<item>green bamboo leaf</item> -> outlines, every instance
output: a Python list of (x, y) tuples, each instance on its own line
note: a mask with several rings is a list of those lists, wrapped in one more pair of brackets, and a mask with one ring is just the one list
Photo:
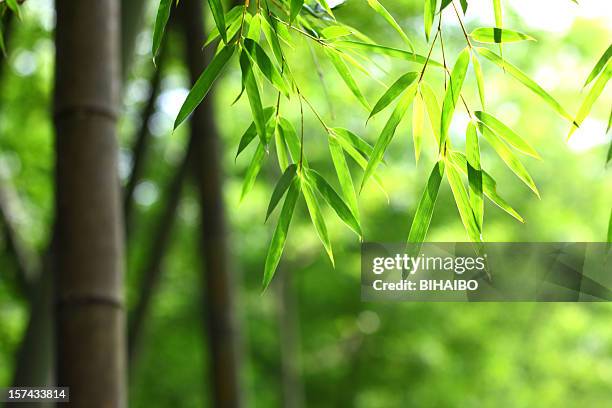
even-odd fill
[(304, 3), (304, 0), (290, 0), (290, 23), (292, 23), (300, 12)]
[(282, 254), (286, 240), (291, 219), (299, 196), (300, 184), (300, 180), (297, 176), (293, 181), (286, 196), (277, 225), (272, 238), (267, 254), (265, 263), (262, 290), (266, 289), (271, 281), (276, 270)]
[(256, 42), (250, 38), (246, 38), (244, 41), (244, 49), (255, 63), (263, 74), (274, 87), (286, 96), (289, 96), (289, 91), (280, 73), (272, 63), (264, 49)]
[(611, 210), (608, 228), (607, 239), (607, 249), (609, 252), (612, 242), (612, 210)]
[(334, 264), (334, 260), (332, 248), (324, 218), (322, 214), (317, 200), (311, 188), (310, 183), (308, 178), (302, 178), (301, 182), (302, 193), (305, 199), (310, 216), (318, 236), (325, 249), (328, 256), (333, 266)]
[(354, 133), (346, 129), (340, 128), (332, 128), (331, 130), (334, 135), (338, 138), (339, 143), (343, 145), (347, 144), (353, 147), (365, 158), (371, 155), (373, 148), (370, 144), (360, 137)]
[(322, 37), (327, 38), (325, 39), (331, 40), (339, 38), (353, 35), (353, 31), (346, 26), (342, 25), (335, 25), (324, 28), (321, 32)]
[(331, 134), (328, 138), (328, 143), (333, 164), (336, 171), (343, 195), (351, 211), (357, 220), (359, 217), (359, 213), (356, 194), (352, 179), (344, 154), (342, 147), (337, 140), (335, 135)]
[(21, 20), (22, 20), (21, 8), (20, 7), (17, 1), (18, 0), (5, 0), (8, 7), (12, 12), (16, 14), (20, 21)]
[(481, 104), (483, 111), (485, 108), (485, 85), (484, 78), (482, 70), (481, 65), (475, 53), (472, 56), (472, 64), (474, 71), (477, 83)]
[(502, 15), (501, 0), (493, 0), (494, 13), (495, 19), (495, 23), (497, 28), (502, 28)]
[(437, 0), (424, 0), (424, 27), (426, 40), (428, 43), (436, 11), (436, 6)]
[(260, 40), (261, 32), (261, 14), (257, 13), (251, 17), (249, 24), (249, 28), (247, 33), (246, 38), (249, 38), (257, 42)]
[(279, 121), (275, 119), (274, 123), (274, 127), (273, 131), (278, 162), (280, 168), (283, 172), (289, 165), (289, 160), (287, 154), (286, 143), (284, 139), (284, 135), (281, 129)]
[(408, 72), (397, 79), (387, 90), (381, 97), (377, 102), (369, 115), (368, 120), (378, 113), (384, 109), (393, 101), (414, 82), (419, 75), (417, 72)]
[(326, 51), (326, 53), (330, 59), (336, 70), (352, 93), (359, 101), (368, 111), (371, 109), (369, 104), (359, 88), (352, 74), (344, 61), (333, 51)]
[[(301, 154), (301, 142), (292, 124), (286, 118), (281, 118), (279, 124), (280, 122), (280, 129), (283, 135), (283, 138), (287, 144), (291, 158), (295, 163), (299, 162)], [(303, 164), (308, 165), (305, 156), (302, 160)]]
[[(239, 28), (242, 22), (242, 18), (243, 6), (241, 5), (232, 8), (226, 15), (226, 30), (228, 38), (233, 38), (233, 35), (235, 35)], [(204, 44), (205, 47), (221, 36), (217, 27), (213, 27), (210, 32)], [(230, 33), (233, 32), (233, 34)]]
[(374, 172), (380, 163), (388, 146), (391, 141), (400, 122), (413, 100), (417, 88), (417, 84), (413, 84), (406, 90), (404, 95), (401, 98), (382, 131), (375, 146), (365, 171), (360, 190), (362, 190), (365, 184), (369, 178)]
[(240, 64), (242, 72), (243, 83), (244, 83), (257, 132), (260, 142), (263, 146), (267, 146), (268, 140), (266, 129), (266, 125), (259, 89), (251, 63), (251, 61), (244, 50), (240, 56)]
[(431, 220), (441, 181), (444, 174), (444, 162), (439, 160), (435, 165), (428, 179), (428, 182), (417, 207), (411, 226), (408, 238), (408, 243), (420, 243), (424, 242)]
[(326, 0), (317, 0), (320, 4), (326, 11), (329, 15), (330, 16), (335, 19), (335, 17), (331, 7), (329, 5)]
[[(524, 222), (523, 218), (497, 193), (497, 182), (485, 171), (481, 169), (483, 191), (485, 195), (492, 202), (507, 213), (522, 223)], [(468, 174), (467, 170), (468, 164), (466, 157), (462, 152), (452, 151), (450, 155), (451, 160), (457, 169), (467, 175)]]
[(460, 5), (461, 3), (462, 10), (464, 14), (467, 12), (468, 4), (467, 0), (460, 0)]
[(412, 43), (410, 40), (393, 17), (378, 0), (367, 0), (370, 7), (376, 12), (383, 17), (392, 28), (399, 34), (402, 39), (408, 46), (413, 53), (415, 51)]
[(159, 51), (164, 34), (165, 28), (167, 24), (170, 14), (172, 4), (174, 0), (160, 0), (160, 3), (158, 9), (154, 26), (154, 30), (152, 44), (152, 54), (154, 61)]
[(233, 46), (223, 48), (212, 60), (198, 79), (189, 93), (178, 114), (174, 124), (174, 130), (187, 119), (187, 118), (203, 100), (211, 88), (214, 82), (220, 74), (227, 63), (232, 56), (235, 48)]
[(467, 192), (459, 174), (451, 164), (446, 167), (446, 173), (454, 198), (456, 204), (459, 211), (461, 220), (466, 230), (471, 241), (476, 242), (481, 242), (482, 240), (478, 225), (471, 207)]
[(451, 4), (452, 0), (442, 0), (440, 8), (440, 12), (442, 12), (447, 6)]
[(210, 8), (217, 28), (220, 33), (222, 39), (225, 44), (227, 44), (227, 36), (226, 29), (225, 16), (221, 2), (221, 0), (207, 0)]
[(257, 148), (250, 163), (244, 178), (242, 186), (240, 201), (242, 201), (246, 195), (250, 192), (261, 169), (264, 159), (266, 155), (266, 147), (260, 142), (257, 146)]
[(440, 143), (440, 123), (441, 113), (439, 104), (435, 93), (429, 84), (422, 82), (420, 88), (421, 95), (425, 104), (432, 130), (437, 142), (438, 147)]
[(362, 236), (362, 231), (358, 219), (350, 208), (344, 203), (342, 199), (329, 183), (325, 179), (324, 177), (314, 170), (310, 169), (306, 169), (306, 175), (310, 182), (342, 221), (361, 238)]
[(6, 48), (3, 35), (3, 29), (1, 21), (1, 18), (0, 20), (0, 51), (1, 51), (3, 56), (6, 57), (7, 53), (6, 52)]
[(425, 108), (424, 103), (419, 93), (417, 93), (415, 97), (413, 106), (412, 127), (413, 141), (415, 153), (415, 160), (417, 164), (420, 156), (422, 140), (423, 126), (424, 122)]
[(584, 99), (575, 118), (568, 136), (568, 140), (576, 129), (584, 120), (590, 112), (593, 105), (597, 99), (601, 94), (612, 76), (612, 62), (609, 62), (601, 75), (597, 79)]
[[(370, 43), (355, 41), (344, 40), (333, 43), (339, 46), (354, 49), (358, 49), (370, 51), (392, 57), (423, 65), (427, 61), (427, 57), (416, 53)], [(443, 68), (443, 64), (429, 58), (428, 66)]]
[(293, 182), (297, 173), (297, 164), (292, 164), (288, 166), (282, 175), (279, 179), (275, 187), (270, 200), (266, 214), (266, 222), (274, 210)]
[[(252, 122), (243, 134), (240, 140), (238, 149), (235, 158), (236, 159), (252, 141), (257, 135), (257, 132), (255, 122)], [(275, 110), (274, 107), (268, 107), (264, 109), (264, 119), (268, 125), (273, 114)]]
[(261, 28), (265, 35), (266, 39), (272, 50), (279, 65), (282, 67), (284, 66), (282, 49), (280, 43), (278, 32), (278, 25), (276, 20), (271, 16), (265, 14), (261, 21)]
[(480, 122), (481, 122), (494, 132), (507, 143), (523, 153), (537, 159), (541, 160), (541, 156), (537, 152), (531, 145), (512, 130), (496, 118), (485, 112), (479, 111), (475, 111), (475, 115)]
[(441, 136), (439, 146), (441, 152), (447, 139), (450, 125), (455, 108), (460, 96), (461, 91), (465, 78), (470, 59), (469, 55), (469, 51), (466, 47), (459, 55), (451, 73), (451, 78), (449, 86), (446, 91), (441, 114), (441, 125), (440, 134)]
[(533, 180), (524, 166), (511, 150), (507, 146), (496, 134), (487, 127), (482, 124), (479, 128), (480, 133), (484, 136), (493, 148), (510, 169), (520, 179), (539, 197), (540, 197), (538, 190)]
[(479, 142), (475, 122), (469, 122), (466, 132), (466, 147), (467, 171), (469, 186), (469, 197), (470, 203), (479, 231), (482, 232), (484, 213), (483, 188), (483, 182), (482, 171), (480, 161), (480, 153)]
[(563, 117), (567, 119), (571, 122), (573, 122), (573, 117), (548, 93), (540, 86), (515, 66), (504, 60), (499, 56), (486, 48), (475, 47), (476, 51), (483, 56), (503, 69), (545, 101), (547, 103), (558, 113)]
[(536, 41), (533, 37), (523, 33), (508, 29), (496, 28), (478, 28), (470, 33), (470, 37), (477, 42), (486, 43), (509, 43), (525, 41)]
[(585, 82), (584, 87), (585, 87), (593, 80), (597, 77), (612, 56), (612, 43), (600, 58), (596, 64)]

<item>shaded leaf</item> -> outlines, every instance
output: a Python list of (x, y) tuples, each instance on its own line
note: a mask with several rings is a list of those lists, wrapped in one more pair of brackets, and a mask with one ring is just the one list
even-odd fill
[(274, 124), (274, 130), (273, 128), (277, 156), (279, 167), (283, 171), (287, 168), (289, 164), (289, 160), (287, 155), (286, 144), (284, 139), (284, 135), (281, 129), (279, 121), (275, 119)]
[(289, 91), (280, 73), (272, 63), (266, 52), (264, 50), (259, 44), (250, 38), (246, 38), (244, 41), (244, 48), (248, 54), (255, 63), (266, 78), (274, 87), (286, 96), (289, 96)]
[(369, 116), (368, 120), (375, 115), (381, 111), (385, 108), (413, 83), (419, 75), (417, 72), (408, 72), (397, 79), (387, 90), (379, 99), (372, 110)]
[(363, 95), (356, 82), (352, 74), (344, 61), (333, 51), (327, 51), (327, 54), (330, 59), (336, 70), (352, 93), (359, 101), (368, 111), (371, 109), (366, 99)]
[(245, 51), (240, 54), (240, 64), (242, 72), (242, 78), (247, 94), (256, 129), (262, 145), (267, 147), (268, 139), (266, 132), (266, 123), (263, 111), (259, 89), (250, 60)]
[(558, 113), (563, 117), (567, 119), (571, 122), (573, 122), (573, 117), (548, 93), (540, 86), (515, 66), (503, 60), (500, 56), (485, 48), (475, 47), (478, 53), (497, 65), (502, 68), (520, 82), (540, 97), (547, 103)]
[(523, 33), (508, 29), (496, 28), (478, 28), (470, 33), (470, 37), (477, 42), (486, 43), (510, 43), (524, 41), (536, 41), (533, 37)]
[[(254, 122), (253, 121), (243, 134), (240, 140), (238, 149), (235, 158), (236, 159), (241, 153), (252, 141), (257, 135), (257, 130)], [(275, 110), (275, 107), (268, 107), (264, 109), (264, 118), (267, 124), (269, 122), (271, 117)]]
[(331, 262), (334, 266), (334, 260), (333, 253), (325, 221), (320, 209), (318, 202), (312, 190), (308, 179), (302, 179), (301, 187), (303, 196), (304, 196), (311, 219), (321, 243), (322, 243)]
[(480, 232), (470, 204), (467, 192), (459, 174), (451, 164), (450, 166), (446, 166), (446, 173), (454, 198), (456, 204), (459, 211), (461, 220), (466, 230), (471, 241), (476, 242), (480, 242), (482, 241)]
[(267, 288), (273, 277), (281, 257), (286, 240), (291, 219), (298, 199), (300, 187), (300, 179), (296, 177), (293, 181), (286, 196), (277, 225), (272, 238), (267, 254), (265, 263), (262, 290)]
[(178, 114), (174, 124), (174, 130), (192, 113), (205, 97), (211, 88), (214, 82), (220, 74), (227, 63), (232, 56), (235, 48), (233, 46), (229, 47), (224, 47), (218, 54), (217, 53), (198, 79), (189, 93)]
[(287, 191), (293, 182), (297, 173), (297, 164), (293, 164), (288, 166), (282, 175), (279, 179), (273, 191), (268, 207), (266, 214), (266, 222), (274, 210), (279, 202)]
[(170, 14), (172, 4), (174, 0), (160, 0), (160, 3), (158, 9), (154, 26), (153, 38), (152, 43), (152, 50), (153, 60), (157, 56), (164, 34), (165, 28), (167, 24)]
[(279, 39), (278, 30), (278, 25), (276, 20), (272, 17), (266, 14), (261, 20), (261, 27), (266, 39), (272, 50), (278, 63), (282, 68), (284, 63), (283, 60), (283, 54)]
[(22, 16), (21, 9), (17, 1), (18, 0), (5, 0), (6, 4), (11, 11), (16, 14), (20, 21), (21, 19), (22, 21)]
[(540, 156), (534, 148), (527, 142), (512, 130), (500, 121), (488, 113), (480, 111), (475, 111), (475, 115), (478, 119), (481, 122), (494, 132), (506, 142), (521, 152), (525, 154), (541, 160)]
[(469, 50), (466, 48), (460, 53), (452, 70), (450, 83), (447, 89), (443, 103), (441, 115), (441, 123), (439, 148), (442, 152), (447, 139), (449, 129), (456, 105), (459, 99), (461, 91), (465, 78), (470, 59)]
[(223, 42), (227, 44), (227, 36), (226, 29), (225, 16), (222, 4), (221, 5), (221, 0), (207, 0), (210, 8), (217, 28), (220, 33)]
[(599, 76), (592, 86), (582, 103), (579, 109), (568, 136), (568, 140), (573, 133), (589, 114), (594, 103), (603, 91), (612, 75), (612, 61), (606, 65), (603, 73)]
[(295, 19), (299, 13), (304, 3), (304, 0), (290, 0), (290, 23), (292, 23)]
[(482, 171), (480, 161), (480, 150), (476, 126), (473, 122), (469, 122), (466, 132), (466, 149), (467, 171), (469, 186), (469, 200), (479, 231), (482, 232), (484, 213), (483, 188), (483, 182)]
[(414, 48), (412, 43), (408, 37), (401, 28), (394, 18), (378, 0), (367, 0), (371, 8), (384, 18), (391, 27), (399, 34), (402, 39), (408, 46), (414, 53)]
[(411, 226), (408, 238), (408, 243), (419, 243), (424, 242), (431, 220), (441, 181), (444, 174), (444, 162), (440, 161), (435, 164), (433, 169), (429, 176), (427, 184), (417, 207)]

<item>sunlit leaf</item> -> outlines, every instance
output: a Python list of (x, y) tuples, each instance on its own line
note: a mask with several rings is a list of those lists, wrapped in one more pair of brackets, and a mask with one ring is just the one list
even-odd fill
[[(497, 193), (497, 183), (486, 171), (482, 170), (482, 178), (483, 192), (488, 199), (510, 215), (519, 221), (524, 222), (523, 218)], [(467, 175), (467, 168), (468, 166), (466, 157), (462, 152), (453, 151), (450, 155), (452, 161), (455, 167)]]
[(257, 133), (260, 139), (260, 143), (265, 147), (268, 143), (268, 138), (266, 132), (266, 124), (258, 86), (252, 66), (251, 61), (244, 50), (240, 56), (240, 66), (241, 66), (243, 82), (245, 86)]
[(352, 74), (344, 61), (333, 51), (328, 51), (327, 54), (330, 59), (336, 70), (352, 93), (359, 101), (368, 111), (371, 109), (369, 104), (359, 88), (359, 87)]
[(285, 194), (293, 182), (295, 177), (297, 173), (297, 164), (293, 164), (288, 166), (282, 175), (279, 179), (273, 191), (268, 207), (266, 214), (266, 222), (274, 210), (279, 202)]
[(372, 110), (369, 116), (368, 120), (375, 115), (381, 111), (385, 108), (413, 83), (419, 75), (417, 72), (408, 72), (397, 79), (387, 90), (379, 99)]
[(545, 101), (547, 103), (558, 113), (563, 117), (567, 119), (571, 122), (573, 122), (573, 117), (548, 93), (540, 86), (515, 66), (504, 60), (499, 56), (486, 48), (476, 47), (477, 52), (503, 69)]
[(336, 134), (331, 134), (328, 139), (328, 143), (333, 164), (336, 171), (343, 195), (351, 211), (357, 220), (359, 217), (359, 213), (356, 194), (352, 179), (344, 154), (342, 147), (336, 138)]
[(421, 82), (420, 89), (421, 95), (425, 104), (432, 130), (437, 142), (438, 147), (440, 143), (440, 119), (441, 115), (440, 106), (434, 91), (426, 82)]
[(174, 129), (176, 129), (195, 109), (203, 100), (211, 88), (214, 82), (220, 74), (230, 58), (232, 57), (235, 48), (233, 46), (223, 48), (212, 60), (198, 79), (189, 93), (178, 114), (174, 124)]
[(477, 42), (486, 43), (510, 43), (524, 41), (536, 41), (533, 37), (523, 33), (508, 29), (496, 28), (478, 28), (470, 33), (470, 37)]
[(469, 122), (466, 132), (466, 147), (467, 171), (469, 186), (469, 200), (479, 231), (482, 232), (484, 213), (483, 188), (483, 182), (482, 171), (480, 161), (480, 152), (478, 136), (475, 123)]
[(311, 188), (309, 179), (303, 177), (301, 185), (302, 193), (305, 199), (309, 213), (317, 234), (326, 251), (327, 254), (333, 266), (334, 264), (334, 260), (332, 248), (325, 220), (322, 214), (317, 200)]
[(353, 212), (343, 201), (337, 193), (325, 179), (324, 177), (314, 170), (310, 169), (306, 169), (306, 174), (310, 182), (342, 221), (360, 237), (362, 236), (362, 231), (358, 219)]
[(373, 148), (370, 144), (360, 137), (354, 133), (346, 129), (340, 128), (333, 128), (331, 130), (335, 137), (336, 136), (341, 144), (348, 144), (356, 149), (366, 158), (372, 154)]
[(331, 40), (332, 39), (349, 36), (354, 32), (347, 27), (342, 25), (334, 25), (324, 28), (321, 32), (322, 36), (327, 39)]
[(394, 18), (378, 0), (367, 0), (371, 8), (384, 18), (391, 27), (399, 34), (402, 39), (408, 46), (414, 53), (414, 48), (412, 43), (408, 37), (401, 28)]
[(333, 18), (335, 18), (331, 7), (328, 4), (326, 0), (317, 0), (326, 12)]
[(612, 43), (600, 58), (596, 64), (585, 82), (584, 87), (585, 87), (593, 80), (599, 75), (608, 61), (612, 56)]
[[(395, 58), (402, 59), (411, 62), (417, 63), (423, 65), (427, 60), (426, 56), (390, 47), (383, 46), (375, 44), (355, 41), (344, 40), (335, 42), (339, 46), (345, 46), (343, 47), (367, 50)], [(429, 59), (428, 66), (432, 66), (440, 68), (443, 68), (443, 65), (435, 60)]]
[(265, 51), (258, 43), (251, 39), (247, 38), (244, 41), (244, 49), (255, 63), (266, 78), (275, 88), (287, 96), (289, 95), (289, 91), (281, 74), (273, 64)]
[(510, 169), (521, 180), (539, 197), (540, 197), (538, 190), (532, 178), (524, 166), (510, 149), (496, 134), (487, 127), (483, 125), (479, 125), (479, 130), (493, 148)]
[(465, 78), (470, 59), (469, 50), (466, 48), (460, 53), (452, 70), (450, 83), (447, 89), (443, 103), (441, 115), (440, 141), (439, 146), (440, 151), (442, 151), (447, 138), (449, 129), (456, 105), (459, 99), (461, 91)]
[(446, 167), (446, 173), (460, 216), (462, 222), (466, 230), (471, 241), (476, 242), (482, 241), (478, 225), (471, 207), (467, 192), (459, 174), (451, 164)]
[(485, 108), (485, 87), (484, 78), (482, 70), (481, 65), (478, 58), (475, 53), (472, 56), (472, 64), (474, 71), (477, 83), (481, 104), (483, 111)]
[(272, 238), (267, 254), (265, 263), (262, 290), (266, 289), (271, 281), (276, 270), (282, 254), (286, 240), (291, 219), (299, 196), (300, 184), (300, 180), (297, 176), (293, 181), (286, 196), (277, 225)]
[(525, 154), (541, 160), (540, 156), (534, 148), (526, 141), (499, 120), (485, 112), (479, 111), (475, 111), (475, 115), (478, 119), (481, 122), (493, 131), (507, 143), (515, 148)]
[(273, 130), (276, 150), (278, 162), (280, 169), (284, 171), (289, 165), (289, 160), (287, 154), (286, 143), (284, 139), (284, 134), (281, 129), (279, 121), (275, 120), (274, 123), (274, 128)]
[(428, 43), (430, 35), (434, 19), (437, 0), (424, 0), (424, 25), (425, 35)]
[(422, 140), (424, 120), (425, 110), (424, 102), (418, 92), (415, 97), (413, 105), (412, 126), (412, 131), (413, 141), (415, 153), (415, 160), (417, 164), (420, 156)]
[[(300, 160), (301, 150), (301, 143), (299, 138), (292, 124), (286, 118), (281, 118), (279, 122), (280, 126), (280, 130), (283, 134), (283, 138), (287, 144), (290, 155), (294, 162), (296, 163)], [(303, 158), (304, 165), (306, 165), (306, 158)]]
[(584, 120), (590, 112), (593, 105), (603, 91), (612, 75), (612, 62), (609, 62), (602, 73), (593, 84), (583, 101), (579, 109), (571, 129), (568, 135), (568, 140), (573, 133)]
[(154, 60), (157, 55), (164, 35), (165, 28), (167, 24), (170, 14), (172, 4), (174, 0), (160, 0), (160, 3), (158, 9), (154, 26), (153, 38), (152, 43), (152, 54)]
[(416, 90), (416, 83), (413, 83), (405, 92), (401, 98), (382, 131), (374, 147), (374, 149), (370, 158), (362, 181), (360, 190), (362, 190), (365, 184), (369, 178), (374, 172), (380, 163), (388, 146), (391, 141), (400, 122), (414, 98)]
[(408, 243), (420, 243), (424, 241), (430, 224), (441, 181), (444, 174), (444, 162), (439, 160), (435, 165), (431, 173), (416, 210), (411, 226), (408, 238)]

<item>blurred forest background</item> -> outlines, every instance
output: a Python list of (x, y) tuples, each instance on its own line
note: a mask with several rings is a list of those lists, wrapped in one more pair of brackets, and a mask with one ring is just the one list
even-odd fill
[[(328, 223), (336, 252), (336, 269), (331, 266), (313, 230), (302, 202), (298, 205), (281, 264), (270, 290), (260, 293), (263, 264), (274, 224), (264, 222), (267, 205), (280, 170), (269, 161), (249, 195), (240, 203), (241, 182), (248, 164), (247, 155), (234, 159), (239, 139), (252, 120), (246, 97), (230, 106), (240, 89), (240, 72), (233, 67), (214, 87), (215, 122), (222, 139), (223, 192), (228, 220), (231, 268), (235, 275), (236, 308), (241, 334), (242, 379), (248, 406), (377, 407), (406, 406), (433, 407), (511, 407), (605, 406), (612, 392), (612, 308), (605, 304), (375, 304), (360, 302), (359, 240), (336, 219)], [(610, 138), (605, 133), (612, 100), (609, 86), (569, 144), (564, 141), (570, 126), (528, 91), (492, 64), (483, 62), (489, 109), (531, 142), (544, 159), (525, 161), (543, 196), (538, 201), (489, 150), (483, 149), (483, 165), (497, 180), (500, 194), (526, 219), (523, 225), (487, 202), (483, 237), (488, 241), (605, 241), (612, 198), (612, 178), (604, 163)], [(35, 268), (42, 262), (34, 255), (46, 252), (53, 224), (54, 190), (53, 124), (49, 114), (54, 74), (54, 5), (50, 0), (29, 0), (22, 5), (23, 19), (11, 21), (6, 56), (0, 62), (0, 186), (26, 260)], [(150, 308), (144, 321), (138, 357), (130, 368), (129, 402), (135, 407), (211, 407), (207, 339), (210, 334), (203, 323), (198, 192), (186, 177), (169, 240)], [(172, 133), (173, 121), (190, 87), (183, 51), (184, 37), (173, 21), (155, 71), (150, 52), (157, 1), (148, 1), (143, 31), (137, 34), (133, 61), (125, 80), (119, 132), (121, 149), (118, 172), (126, 184), (133, 164), (133, 146), (143, 124), (143, 112), (151, 111), (143, 129), (152, 136), (141, 176), (133, 191), (134, 206), (127, 238), (127, 298), (130, 309), (137, 303), (141, 275), (156, 252), (154, 244), (189, 137), (185, 126)], [(563, 0), (509, 0), (504, 2), (505, 26), (533, 35), (538, 41), (505, 45), (503, 56), (528, 73), (574, 114), (579, 107), (583, 82), (612, 37), (612, 5), (602, 0), (581, 0), (579, 5)], [(435, 159), (433, 141), (426, 137), (421, 160), (415, 164), (408, 114), (386, 156), (387, 165), (379, 170), (390, 200), (371, 184), (360, 194), (361, 217), (367, 241), (405, 242), (416, 205)], [(373, 143), (385, 121), (380, 117), (364, 126), (366, 115), (324, 58), (320, 60), (328, 95), (323, 91), (310, 50), (303, 44), (292, 51), (294, 72), (310, 99), (334, 125), (349, 128)], [(28, 322), (29, 306), (14, 284), (15, 264), (4, 235), (0, 230), (0, 387), (12, 384), (18, 350)], [(395, 33), (360, 0), (350, 0), (336, 11), (337, 18), (356, 27), (383, 44), (401, 46)], [(467, 239), (448, 186), (443, 184), (428, 237), (429, 241), (463, 241)], [(427, 48), (422, 32), (422, 1), (394, 0), (385, 2), (422, 54)], [(306, 148), (311, 162), (333, 174), (322, 132), (314, 116), (305, 115)], [(491, 1), (472, 0), (466, 18), (468, 29), (494, 26)], [(464, 39), (454, 17), (445, 20), (445, 36), (452, 56), (464, 46)], [(468, 117), (457, 111), (450, 135), (459, 147)], [(391, 72), (384, 82), (405, 72), (406, 63), (381, 59), (377, 62)], [(363, 81), (362, 89), (369, 101), (375, 101), (383, 91), (373, 80)], [(470, 74), (467, 99), (477, 101), (476, 87)], [(207, 29), (214, 24), (205, 6)], [(299, 108), (291, 119), (298, 125)], [(275, 93), (263, 97), (272, 104)]]

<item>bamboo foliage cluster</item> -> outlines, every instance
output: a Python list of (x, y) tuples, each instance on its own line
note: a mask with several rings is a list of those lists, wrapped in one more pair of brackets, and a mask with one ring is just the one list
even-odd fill
[[(488, 143), (511, 171), (539, 198), (538, 188), (522, 162), (522, 156), (539, 159), (539, 154), (527, 141), (487, 110), (481, 59), (491, 63), (529, 89), (570, 125), (572, 133), (580, 125), (605, 87), (612, 73), (610, 47), (597, 64), (585, 85), (593, 83), (577, 115), (573, 116), (544, 89), (503, 56), (503, 45), (533, 40), (531, 36), (503, 26), (501, 0), (493, 0), (494, 27), (478, 27), (469, 33), (462, 20), (468, 9), (468, 0), (424, 0), (424, 33), (430, 48), (425, 55), (417, 53), (412, 42), (396, 20), (378, 0), (366, 0), (372, 11), (395, 31), (405, 45), (405, 50), (378, 44), (362, 32), (336, 19), (333, 10), (343, 4), (331, 4), (324, 0), (308, 3), (303, 0), (257, 0), (255, 4), (244, 3), (225, 12), (220, 0), (207, 0), (216, 25), (204, 44), (218, 42), (214, 57), (189, 93), (176, 118), (174, 128), (180, 126), (203, 100), (216, 80), (236, 54), (242, 74), (242, 85), (236, 101), (246, 94), (254, 119), (239, 141), (236, 158), (252, 143), (257, 144), (243, 182), (242, 199), (251, 190), (270, 149), (274, 148), (282, 174), (273, 191), (265, 219), (280, 205), (280, 214), (269, 248), (264, 267), (263, 289), (270, 283), (281, 257), (297, 201), (303, 195), (316, 232), (333, 264), (334, 259), (331, 241), (321, 209), (323, 203), (329, 205), (343, 222), (363, 240), (356, 196), (370, 179), (383, 189), (377, 171), (402, 119), (411, 111), (415, 159), (419, 160), (425, 123), (431, 126), (437, 148), (437, 160), (427, 181), (408, 235), (408, 243), (424, 242), (432, 218), (436, 199), (443, 177), (449, 183), (463, 225), (471, 242), (483, 242), (484, 197), (521, 222), (523, 218), (497, 192), (495, 180), (482, 168), (480, 160), (480, 143)], [(374, 146), (351, 131), (328, 124), (302, 91), (285, 54), (285, 50), (297, 46), (296, 39), (312, 43), (326, 56), (358, 103), (370, 112), (368, 120), (388, 109), (391, 113)], [(372, 107), (363, 94), (353, 75), (353, 69), (370, 76), (366, 67), (374, 54), (410, 62), (419, 68), (403, 74), (390, 85)], [(340, 190), (336, 189), (309, 164), (304, 152), (304, 109), (310, 110), (320, 123), (325, 134)], [(465, 38), (466, 47), (458, 54), (451, 68), (444, 50), (442, 12), (447, 7), (453, 9)], [(465, 133), (465, 153), (453, 147), (449, 135), (450, 124), (457, 109), (465, 109), (470, 118)], [(155, 24), (152, 54), (157, 55), (173, 4), (173, 0), (161, 0)], [(476, 80), (480, 107), (472, 109), (463, 96), (463, 87), (470, 65)], [(302, 118), (299, 132), (283, 114), (284, 103), (298, 103)], [(428, 81), (427, 70), (443, 70), (445, 76), (443, 93), (439, 99), (435, 89), (443, 86)], [(347, 161), (347, 156), (364, 171), (360, 185), (356, 189)], [(261, 93), (265, 86), (277, 92), (275, 106), (263, 107)], [(442, 50), (442, 61), (435, 61), (431, 56), (436, 44)], [(467, 188), (462, 179), (465, 175), (468, 181)]]

